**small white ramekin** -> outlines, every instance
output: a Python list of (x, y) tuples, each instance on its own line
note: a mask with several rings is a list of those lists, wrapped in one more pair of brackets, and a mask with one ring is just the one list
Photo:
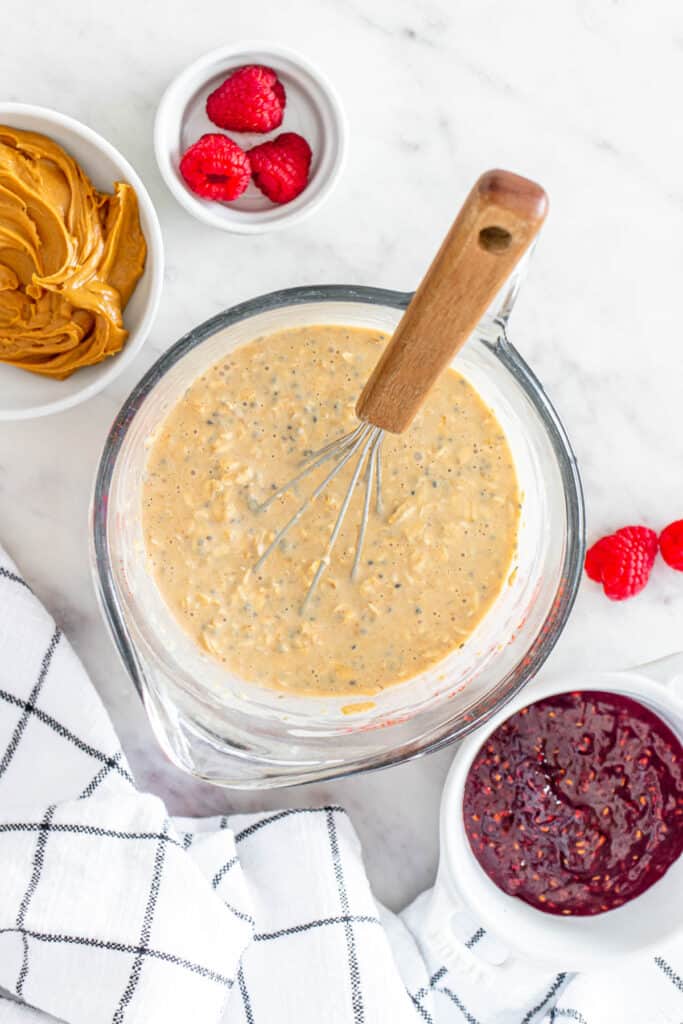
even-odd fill
[(94, 396), (121, 374), (141, 349), (151, 329), (159, 304), (163, 282), (164, 260), (163, 242), (158, 217), (146, 188), (128, 161), (106, 140), (90, 128), (74, 119), (51, 109), (26, 104), (2, 102), (0, 106), (0, 124), (46, 135), (61, 145), (79, 163), (98, 189), (111, 192), (114, 181), (125, 181), (134, 187), (138, 200), (141, 225), (147, 244), (147, 258), (145, 270), (124, 312), (124, 325), (130, 334), (122, 351), (98, 364), (80, 369), (64, 381), (50, 379), (0, 363), (0, 421), (31, 419), (66, 410)]
[[(590, 673), (531, 685), (460, 745), (447, 778), (441, 803), (441, 850), (438, 877), (428, 908), (429, 942), (434, 956), (446, 965), (466, 967), (502, 984), (507, 976), (512, 982), (521, 959), (528, 965), (575, 971), (592, 969), (658, 947), (683, 928), (683, 857), (678, 859), (658, 881), (642, 894), (617, 909), (593, 916), (562, 917), (543, 912), (501, 891), (481, 868), (470, 847), (463, 823), (463, 795), (465, 782), (473, 760), (490, 735), (515, 712), (536, 701), (564, 692), (595, 690), (615, 692), (633, 698), (655, 712), (683, 740), (683, 654), (634, 672)], [(462, 915), (484, 927), (503, 952), (498, 965), (487, 963), (458, 938), (457, 918)]]
[[(257, 234), (290, 226), (310, 215), (329, 196), (339, 177), (345, 160), (347, 132), (345, 116), (335, 91), (322, 73), (292, 51), (266, 43), (255, 42), (226, 46), (204, 55), (184, 70), (170, 83), (160, 102), (155, 120), (154, 145), (160, 172), (174, 197), (194, 217), (216, 228), (241, 234)], [(294, 131), (306, 138), (313, 152), (310, 179), (302, 193), (288, 204), (275, 205), (251, 183), (245, 193), (232, 203), (223, 203), (202, 199), (189, 189), (179, 172), (179, 162), (185, 150), (207, 132), (222, 132), (247, 149), (287, 131)], [(231, 71), (248, 64), (261, 64), (272, 68), (282, 80), (287, 98), (283, 123), (276, 131), (264, 134), (224, 132), (210, 121), (205, 110), (207, 96), (224, 81)]]

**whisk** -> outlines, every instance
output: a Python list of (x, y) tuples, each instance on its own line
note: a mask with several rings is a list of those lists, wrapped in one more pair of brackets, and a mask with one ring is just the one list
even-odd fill
[(361, 482), (365, 488), (351, 577), (357, 577), (373, 496), (377, 515), (382, 514), (382, 481), (381, 450), (385, 432), (399, 434), (407, 430), (435, 382), (470, 335), (536, 236), (547, 214), (547, 197), (541, 186), (508, 171), (493, 170), (482, 175), (475, 184), (360, 395), (355, 409), (359, 422), (355, 428), (308, 455), (295, 476), (275, 489), (259, 509), (264, 510), (326, 463), (334, 464), (275, 536), (253, 567), (256, 571), (336, 477), (351, 463), (351, 476), (337, 518), (302, 605), (302, 613), (309, 604), (327, 567), (356, 488)]

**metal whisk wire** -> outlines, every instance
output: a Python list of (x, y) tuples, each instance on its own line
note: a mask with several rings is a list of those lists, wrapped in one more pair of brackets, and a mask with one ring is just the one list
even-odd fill
[(376, 507), (377, 513), (381, 515), (381, 445), (384, 433), (381, 428), (362, 422), (352, 431), (308, 455), (303, 462), (301, 471), (291, 479), (279, 487), (258, 507), (258, 511), (264, 511), (285, 493), (289, 491), (326, 462), (337, 461), (333, 467), (278, 532), (253, 567), (253, 571), (257, 572), (272, 552), (282, 541), (307, 510), (355, 455), (357, 460), (334, 526), (302, 605), (301, 612), (305, 611), (316, 591), (321, 578), (330, 563), (332, 553), (354, 492), (365, 466), (364, 480), (365, 491), (351, 576), (355, 579), (358, 572), (369, 517), (373, 487), (375, 483)]

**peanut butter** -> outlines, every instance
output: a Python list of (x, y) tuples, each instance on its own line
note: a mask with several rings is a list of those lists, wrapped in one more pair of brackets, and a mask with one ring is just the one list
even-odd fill
[(140, 225), (136, 193), (130, 184), (115, 182), (113, 194), (99, 192), (76, 161), (60, 145), (43, 135), (0, 125), (0, 361), (56, 379), (64, 379), (81, 367), (94, 364), (120, 351), (128, 336), (121, 314), (145, 268), (146, 244)]

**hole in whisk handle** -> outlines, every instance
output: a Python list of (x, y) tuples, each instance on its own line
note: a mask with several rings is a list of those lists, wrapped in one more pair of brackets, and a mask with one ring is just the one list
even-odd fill
[(494, 253), (502, 252), (509, 248), (512, 241), (512, 235), (508, 230), (502, 227), (493, 225), (480, 230), (478, 238), (479, 246), (486, 251)]

